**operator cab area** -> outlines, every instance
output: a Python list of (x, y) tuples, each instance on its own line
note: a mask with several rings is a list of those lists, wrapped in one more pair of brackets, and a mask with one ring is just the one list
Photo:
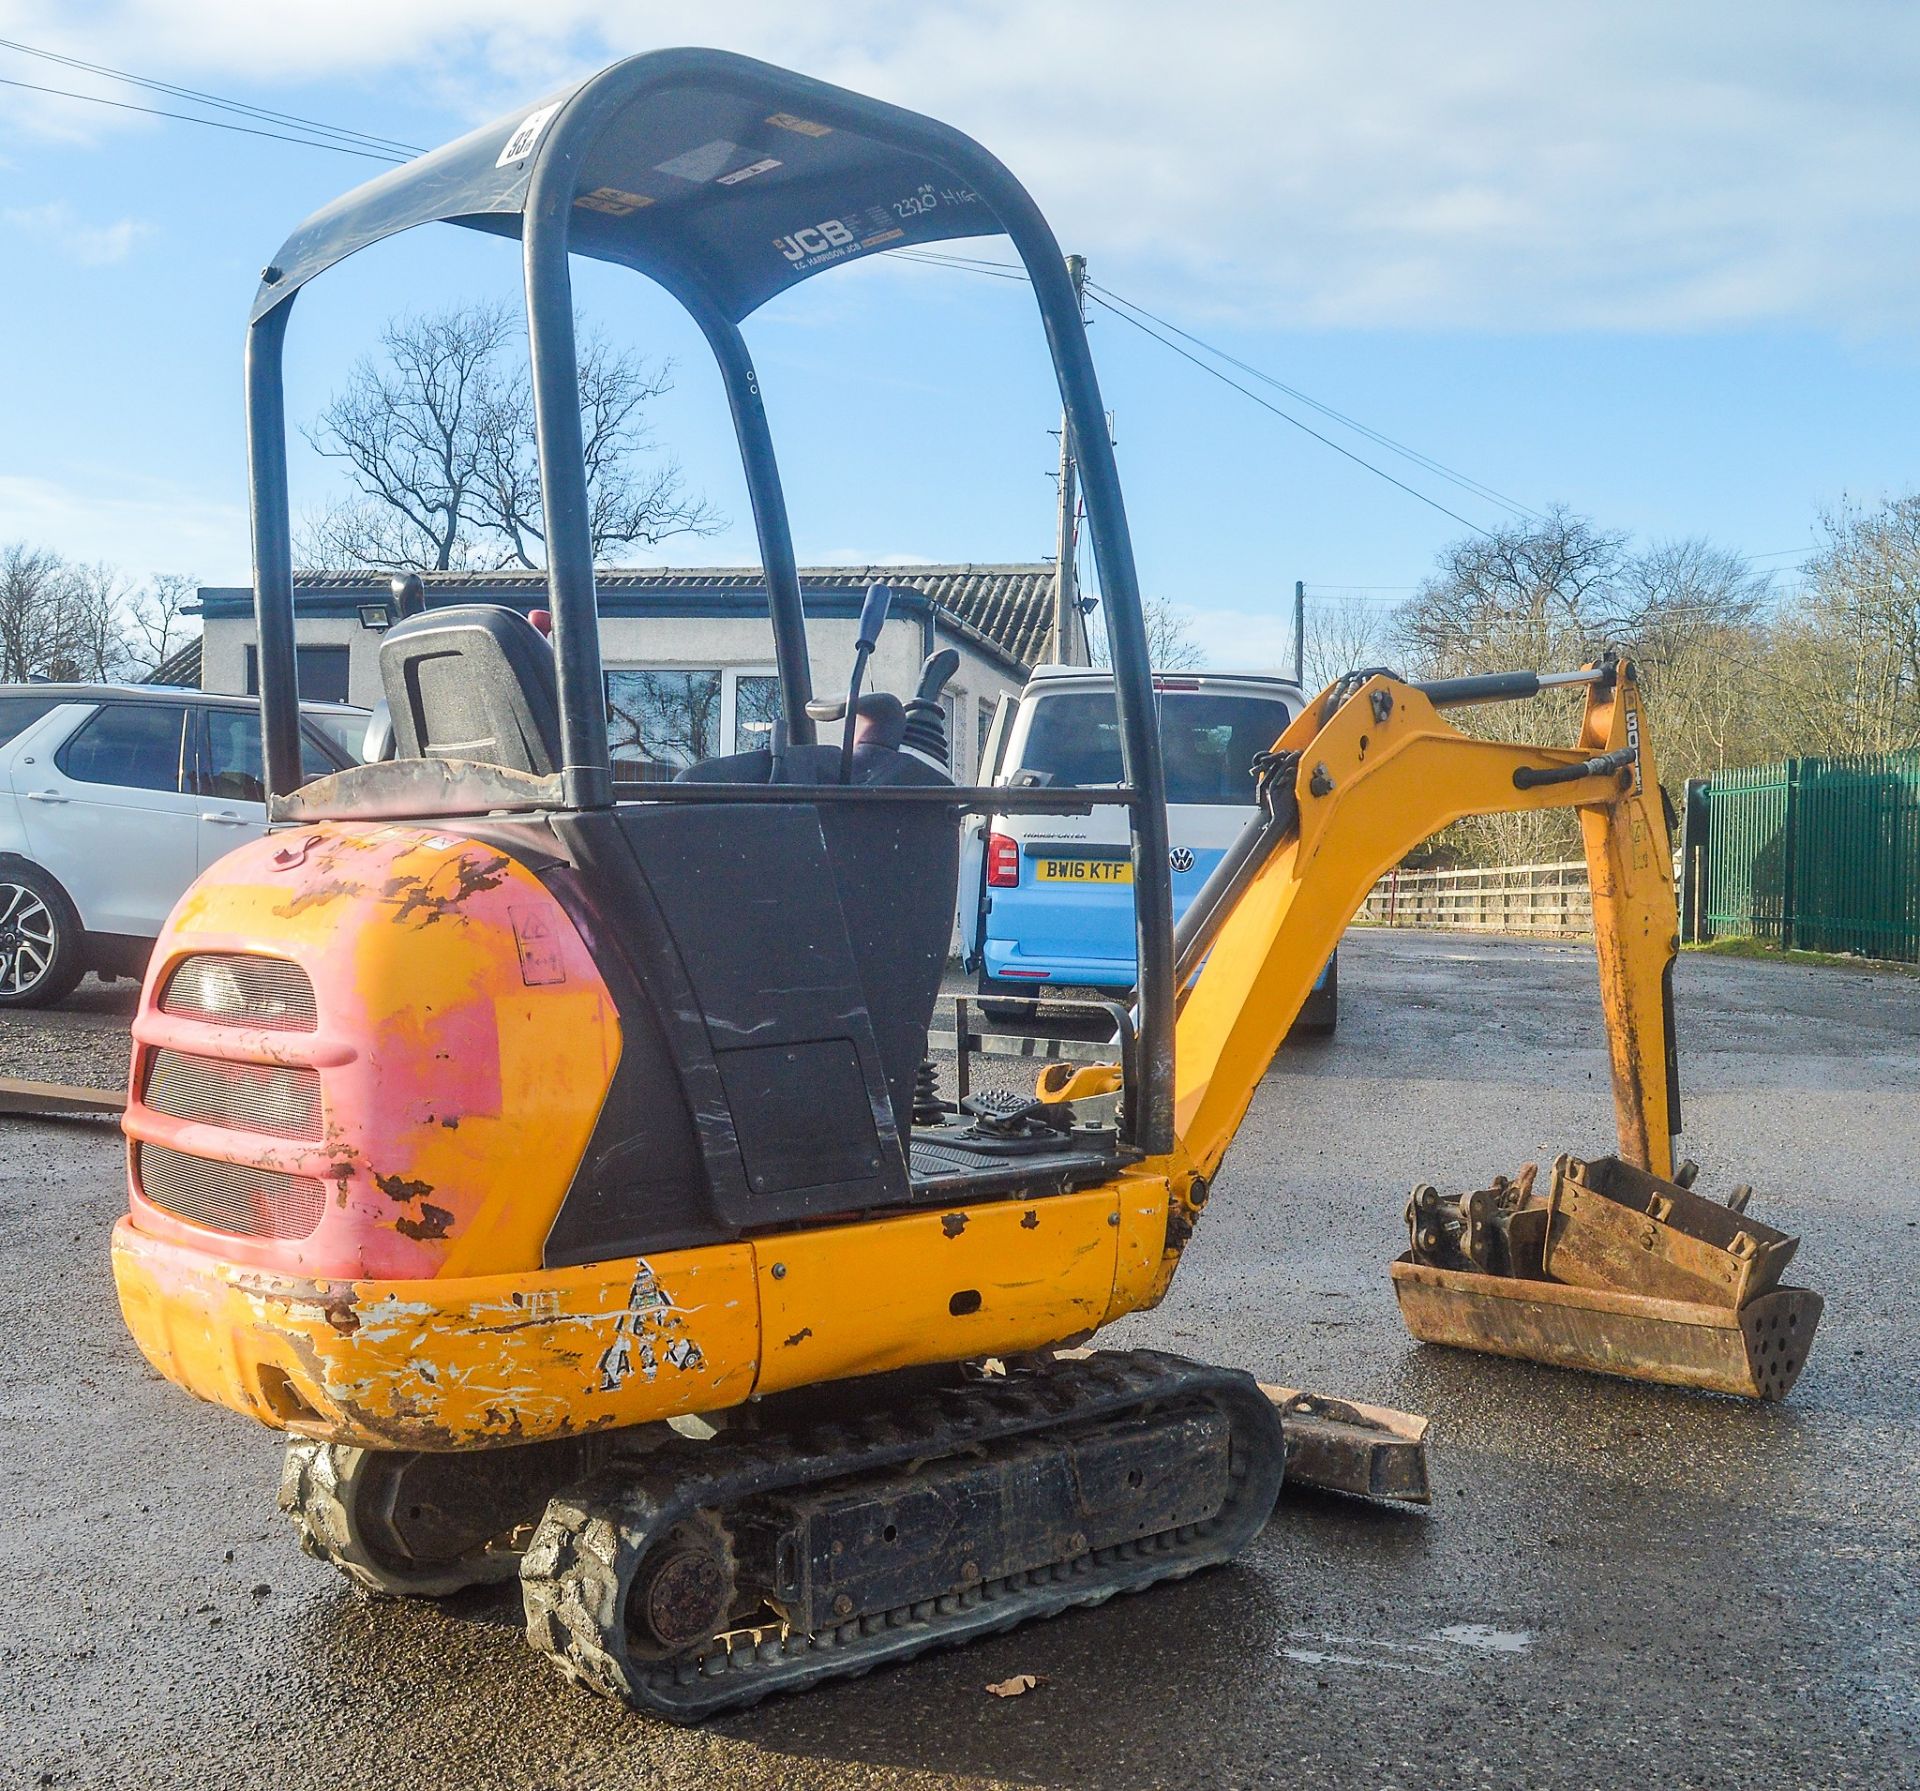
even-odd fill
[[(1160, 750), (1131, 545), (1084, 328), (1056, 241), (1023, 189), (978, 144), (931, 120), (736, 56), (688, 49), (638, 56), (348, 193), (301, 225), (263, 275), (249, 338), (248, 383), (262, 710), (277, 820), (435, 820), (511, 854), (549, 885), (588, 942), (620, 1015), (623, 1054), (584, 1165), (547, 1243), (548, 1264), (590, 1262), (844, 1216), (1001, 1195), (1034, 1198), (1108, 1181), (1117, 1165), (1171, 1146), (1173, 942)], [(1114, 777), (1098, 790), (961, 789), (949, 777), (940, 694), (954, 655), (933, 654), (914, 693), (864, 690), (865, 667), (887, 612), (887, 587), (870, 589), (844, 695), (815, 696), (792, 539), (767, 416), (740, 322), (773, 295), (845, 261), (905, 246), (1004, 232), (1027, 268), (1080, 462), (1115, 660)], [(515, 610), (475, 605), (411, 614), (384, 637), (380, 672), (392, 724), (392, 758), (304, 786), (286, 734), (296, 697), (281, 354), (294, 297), (344, 256), (404, 229), (439, 220), (521, 240), (546, 533), (551, 639)], [(734, 420), (765, 572), (780, 699), (769, 747), (689, 765), (672, 784), (616, 782), (609, 746), (579, 415), (570, 256), (610, 260), (648, 276), (685, 306), (713, 351)], [(1068, 1107), (1022, 1095), (969, 1097), (965, 1111), (939, 1100), (927, 1043), (956, 911), (962, 815), (1008, 810), (1045, 814), (1112, 809), (1126, 820), (1139, 977), (1138, 1009), (1120, 1028), (1123, 1088), (1115, 1125), (1085, 1126)]]

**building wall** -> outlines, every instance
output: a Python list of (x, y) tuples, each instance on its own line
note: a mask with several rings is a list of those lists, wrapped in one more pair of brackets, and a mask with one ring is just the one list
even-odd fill
[[(602, 656), (606, 670), (712, 670), (724, 674), (719, 753), (734, 749), (735, 694), (738, 676), (773, 672), (772, 640), (765, 618), (660, 617), (608, 617), (602, 624)], [(959, 648), (961, 663), (947, 690), (956, 779), (969, 782), (976, 774), (982, 707), (989, 716), (1000, 694), (1018, 694), (1022, 681), (998, 660), (941, 629), (936, 644)], [(349, 651), (349, 701), (371, 707), (381, 694), (378, 666), (379, 632), (362, 627), (356, 618), (300, 617), (296, 634), (301, 645), (346, 645)], [(866, 687), (909, 697), (917, 684), (924, 657), (924, 636), (919, 613), (889, 620), (868, 670)], [(241, 693), (247, 690), (247, 649), (256, 639), (253, 619), (208, 617), (204, 629), (202, 684), (206, 690)], [(807, 623), (814, 692), (822, 697), (844, 694), (850, 672), (857, 624), (853, 618), (815, 617)], [(838, 727), (822, 727), (822, 739), (838, 739)]]

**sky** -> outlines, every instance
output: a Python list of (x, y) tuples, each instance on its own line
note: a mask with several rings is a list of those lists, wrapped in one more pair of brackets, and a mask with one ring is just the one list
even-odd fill
[[(838, 0), (829, 8), (756, 0), (701, 11), (622, 0), (102, 0), (0, 0), (0, 38), (337, 125), (432, 146), (626, 53), (690, 41), (746, 52), (930, 113), (975, 135), (1018, 174), (1098, 285), (1479, 485), (1470, 491), (1241, 372), (1231, 376), (1431, 500), (1422, 502), (1098, 308), (1091, 328), (1144, 585), (1184, 611), (1216, 666), (1282, 663), (1293, 580), (1323, 601), (1398, 602), (1453, 539), (1557, 502), (1645, 541), (1701, 534), (1791, 578), (1826, 510), (1920, 487), (1920, 166), (1920, 10), (1897, 4), (1318, 4), (1049, 0)], [(240, 349), (257, 272), (303, 216), (379, 169), (375, 162), (0, 85), (0, 535), (145, 573), (247, 581)], [(809, 280), (749, 320), (804, 563), (1037, 560), (1052, 554), (1057, 408), (1028, 291), (1016, 280), (879, 259)], [(393, 313), (518, 293), (514, 244), (436, 226), (357, 255), (303, 294), (289, 342), (290, 413), (311, 419)], [(633, 563), (747, 563), (757, 558), (718, 383), (689, 324), (644, 281), (592, 265), (576, 281), (583, 312), (614, 341), (676, 367), (653, 432), (730, 524), (712, 539), (674, 541)], [(0, 78), (169, 108), (182, 103), (0, 46)], [(295, 505), (325, 502), (337, 471), (296, 441)]]

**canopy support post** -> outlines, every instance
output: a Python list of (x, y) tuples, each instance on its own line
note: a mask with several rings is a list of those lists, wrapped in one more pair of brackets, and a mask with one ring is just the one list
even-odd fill
[(537, 170), (525, 214), (524, 251), (526, 305), (560, 717), (563, 790), (568, 806), (579, 810), (612, 806), (613, 794), (578, 379), (568, 246), (573, 171), (563, 157), (559, 167), (548, 161)]
[(757, 375), (740, 328), (711, 306), (682, 298), (704, 333), (721, 371), (742, 459), (766, 583), (787, 742), (796, 746), (815, 743), (816, 724), (805, 710), (812, 691), (804, 609), (784, 492)]
[(283, 370), (283, 351), (292, 295), (255, 318), (248, 331), (245, 372), (252, 539), (255, 573), (256, 663), (268, 800), (294, 792), (305, 781), (301, 761)]
[(1138, 1113), (1130, 1116), (1133, 1141), (1152, 1155), (1166, 1155), (1174, 1145), (1174, 1031), (1175, 983), (1170, 860), (1159, 730), (1152, 687), (1152, 671), (1135, 563), (1116, 463), (1076, 290), (1051, 229), (1023, 189), (1009, 177), (980, 187), (1008, 234), (1029, 275), (1054, 364), (1082, 487), (1103, 600), (1116, 692), (1124, 776), (1140, 799), (1131, 808), (1137, 961), (1137, 1062), (1141, 1092)]

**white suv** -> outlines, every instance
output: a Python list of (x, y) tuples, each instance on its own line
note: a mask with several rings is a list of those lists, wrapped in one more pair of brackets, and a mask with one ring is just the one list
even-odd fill
[[(259, 712), (254, 700), (158, 686), (0, 684), (0, 1006), (39, 1007), (62, 1000), (89, 969), (108, 976), (142, 974), (154, 938), (180, 895), (208, 864), (266, 828)], [(368, 713), (342, 705), (304, 705), (303, 767), (309, 780), (355, 764)]]

